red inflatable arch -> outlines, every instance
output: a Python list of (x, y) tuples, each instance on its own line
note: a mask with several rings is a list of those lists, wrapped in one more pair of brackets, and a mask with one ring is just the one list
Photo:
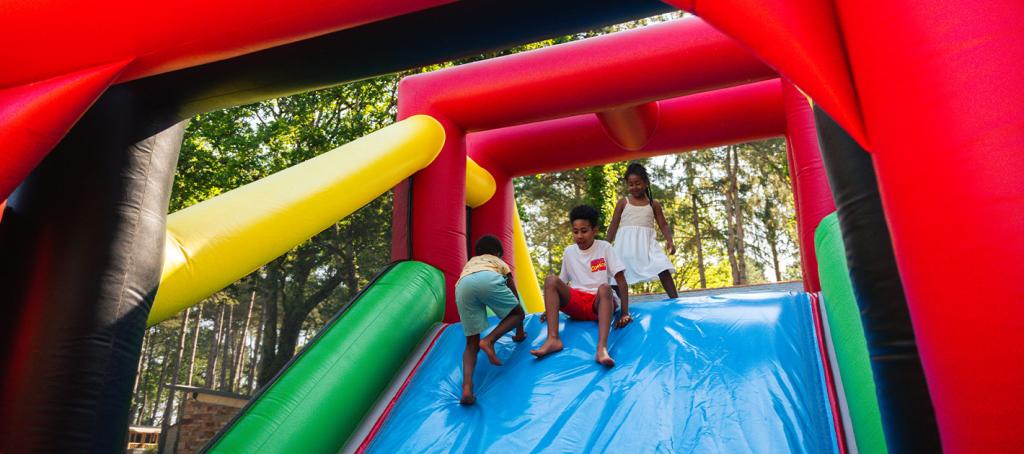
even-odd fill
[(1024, 289), (1020, 262), (1024, 255), (1024, 189), (1020, 176), (1024, 169), (1024, 111), (1017, 95), (1024, 89), (1024, 73), (1006, 63), (1024, 61), (1024, 30), (1019, 23), (1024, 3), (1012, 0), (983, 1), (968, 5), (942, 1), (909, 1), (875, 4), (857, 1), (774, 0), (754, 2), (738, 0), (668, 2), (696, 14), (732, 36), (802, 88), (873, 154), (884, 208), (945, 450), (952, 452), (995, 452), (1022, 446), (1019, 428), (1024, 421), (1015, 403), (1024, 402), (1024, 337)]
[[(1024, 72), (1013, 66), (1024, 60), (1024, 3), (1018, 0), (865, 2), (856, 0), (667, 0), (707, 21), (686, 20), (407, 78), (400, 87), (400, 118), (427, 112), (444, 123), (449, 141), (434, 164), (396, 191), (394, 257), (422, 259), (443, 269), (450, 283), (466, 258), (465, 161), (466, 151), (496, 176), (499, 196), (477, 211), (475, 229), (507, 229), (512, 176), (777, 135), (787, 136), (800, 224), (804, 270), (808, 289), (814, 289), (812, 248), (806, 246), (808, 232), (829, 209), (806, 102), (789, 80), (871, 152), (887, 221), (944, 447), (949, 452), (1003, 452), (1022, 447), (1020, 402), (1024, 402), (1024, 273), (1020, 264), (1024, 254), (1024, 103)], [(0, 56), (0, 205), (104, 92), (175, 70), (194, 68), (381, 22), (422, 10), (475, 6), (468, 2), (421, 0), (409, 2), (204, 2), (185, 0), (160, 8), (122, 0), (108, 3), (47, 1), (5, 3), (0, 28), (11, 43)], [(534, 168), (532, 160), (514, 158), (546, 148), (522, 150), (515, 145), (539, 142), (564, 147)], [(123, 364), (134, 364), (139, 344), (124, 349)], [(553, 26), (528, 37), (572, 32)], [(305, 90), (326, 81), (308, 74)], [(441, 55), (449, 58), (475, 50), (467, 47)], [(382, 73), (401, 68), (379, 62)], [(10, 306), (28, 307), (24, 297)], [(451, 45), (441, 38), (429, 46)], [(690, 129), (669, 127), (684, 122)]]
[[(433, 264), (447, 273), (449, 289), (446, 320), (457, 321), (452, 288), (466, 257), (466, 222), (463, 207), (464, 193), (451, 189), (464, 181), (467, 144), (472, 144), (469, 154), (496, 178), (497, 195), (474, 213), (472, 240), (485, 232), (498, 232), (511, 251), (511, 177), (554, 171), (694, 148), (783, 135), (787, 136), (796, 184), (805, 287), (812, 292), (819, 289), (813, 250), (813, 229), (834, 207), (820, 161), (812, 114), (807, 101), (790, 86), (790, 102), (784, 102), (782, 83), (776, 81), (711, 91), (775, 77), (774, 73), (729, 39), (698, 19), (688, 19), (405, 78), (399, 88), (399, 118), (426, 112), (444, 123), (449, 138), (437, 161), (416, 176), (409, 204), (403, 191), (396, 192), (394, 258), (411, 258)], [(581, 116), (544, 121), (576, 114)]]

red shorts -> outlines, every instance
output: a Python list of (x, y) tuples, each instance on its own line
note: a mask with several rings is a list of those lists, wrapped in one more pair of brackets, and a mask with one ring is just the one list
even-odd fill
[(585, 320), (596, 321), (598, 317), (596, 310), (594, 306), (596, 299), (596, 295), (570, 287), (570, 298), (567, 304), (560, 309), (573, 319), (580, 320)]

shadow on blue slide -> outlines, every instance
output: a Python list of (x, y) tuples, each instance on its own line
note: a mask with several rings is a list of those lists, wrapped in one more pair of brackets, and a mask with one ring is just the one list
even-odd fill
[(518, 345), (507, 336), (499, 342), (498, 353), (505, 366), (492, 366), (481, 353), (475, 376), (478, 404), (467, 408), (458, 404), (461, 387), (461, 356), (465, 343), (461, 325), (449, 326), (431, 350), (369, 447), (369, 452), (624, 452), (821, 453), (838, 451), (816, 340), (809, 298), (805, 293), (764, 293), (678, 299), (636, 304), (631, 308), (638, 319), (624, 329), (613, 329), (608, 344), (618, 366), (607, 370), (593, 361), (597, 323), (567, 320), (563, 314), (561, 324), (566, 350), (537, 361), (528, 350), (541, 344), (546, 332), (537, 315), (527, 317), (528, 340)]

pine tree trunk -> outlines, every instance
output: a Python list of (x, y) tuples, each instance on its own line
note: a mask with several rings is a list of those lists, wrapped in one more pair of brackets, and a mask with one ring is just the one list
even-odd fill
[(277, 354), (271, 366), (270, 375), (268, 379), (276, 375), (291, 358), (294, 354), (296, 350), (298, 342), (298, 335), (301, 329), (303, 319), (290, 313), (286, 313), (282, 322), (278, 341)]
[(725, 192), (726, 199), (725, 206), (726, 210), (727, 230), (726, 240), (727, 252), (731, 270), (733, 285), (738, 285), (740, 282), (740, 273), (737, 258), (736, 225), (735, 226), (736, 217), (735, 212), (736, 204), (735, 200), (736, 194), (734, 191), (736, 175), (736, 170), (732, 165), (732, 159), (733, 147), (727, 145), (725, 163), (727, 179), (727, 186)]
[(776, 243), (774, 240), (770, 242), (770, 248), (776, 280), (778, 282), (782, 280), (781, 270), (779, 262), (779, 257), (778, 248)]
[(738, 283), (742, 285), (748, 283), (746, 267), (744, 223), (744, 208), (742, 199), (740, 196), (738, 184), (739, 162), (739, 150), (734, 148), (732, 157), (733, 159), (733, 175), (732, 182), (733, 200), (735, 204), (733, 211), (735, 215), (735, 226), (736, 254), (738, 277)]
[(700, 288), (707, 288), (706, 272), (704, 258), (702, 243), (702, 234), (700, 226), (699, 201), (695, 189), (690, 187), (691, 201), (693, 206), (692, 215), (692, 222), (695, 233), (695, 241), (697, 257), (697, 263), (699, 275)]
[(141, 396), (141, 402), (138, 389), (133, 394), (135, 402), (130, 420), (135, 424), (139, 424), (147, 404), (148, 400), (148, 390), (150, 370), (150, 366), (152, 361), (153, 341), (148, 329), (144, 338), (145, 348), (143, 351), (143, 366), (139, 375), (142, 377)]
[(147, 425), (151, 426), (155, 424), (157, 410), (158, 410), (160, 402), (160, 397), (164, 387), (164, 383), (167, 376), (170, 352), (165, 352), (162, 362), (161, 371), (158, 379), (157, 386), (153, 400), (150, 415), (148, 419)]
[(140, 383), (141, 375), (143, 371), (144, 365), (145, 353), (149, 342), (148, 329), (144, 334), (140, 351), (144, 353), (140, 355), (137, 367), (136, 375), (133, 386), (132, 395), (134, 396), (138, 391)]
[(195, 362), (198, 344), (201, 333), (201, 325), (204, 306), (203, 303), (200, 303), (198, 309), (195, 325), (193, 332), (193, 341), (191, 349), (187, 382), (187, 386), (192, 386), (195, 372)]
[(230, 378), (230, 390), (233, 391), (239, 387), (238, 382), (241, 378), (241, 373), (244, 363), (245, 340), (246, 340), (254, 306), (256, 294), (256, 289), (254, 284), (247, 310), (246, 317), (238, 340), (234, 362), (234, 366), (231, 371)]
[(251, 359), (249, 365), (247, 385), (247, 394), (252, 395), (256, 388), (256, 373), (258, 362), (260, 358), (259, 356), (263, 335), (263, 330), (260, 323), (258, 321), (256, 325), (257, 336), (253, 345)]
[(230, 382), (228, 382), (228, 372), (234, 366), (231, 362), (233, 359), (232, 351), (233, 343), (233, 315), (237, 306), (232, 305), (228, 312), (228, 319), (225, 325), (224, 334), (222, 341), (222, 353), (220, 373), (220, 389), (222, 389), (230, 391)]
[(760, 216), (765, 229), (765, 239), (769, 246), (769, 251), (771, 255), (772, 264), (775, 275), (775, 281), (778, 282), (782, 280), (781, 269), (779, 261), (778, 243), (779, 233), (776, 222), (774, 218), (770, 199), (766, 198)]
[[(180, 376), (181, 362), (184, 352), (186, 340), (187, 327), (192, 309), (190, 306), (186, 311), (184, 315), (178, 337), (178, 344), (175, 357), (172, 376), (170, 378), (170, 386), (177, 385)], [(176, 393), (172, 387), (168, 387), (168, 396), (166, 402), (161, 424), (161, 434), (167, 434), (171, 423)], [(160, 437), (160, 441), (158, 447), (158, 452), (166, 452), (164, 449), (164, 443), (167, 437)]]
[(212, 339), (209, 353), (205, 375), (205, 386), (210, 389), (215, 389), (215, 374), (216, 366), (219, 350), (219, 344), (223, 329), (223, 325), (226, 306), (224, 303), (220, 303), (220, 311), (216, 323), (216, 330)]
[(263, 387), (272, 379), (277, 370), (273, 368), (277, 354), (278, 334), (277, 326), (278, 322), (278, 305), (281, 295), (281, 283), (278, 276), (274, 281), (274, 287), (272, 291), (272, 297), (267, 299), (264, 304), (264, 317), (263, 336), (261, 348), (262, 351), (258, 377), (258, 387)]

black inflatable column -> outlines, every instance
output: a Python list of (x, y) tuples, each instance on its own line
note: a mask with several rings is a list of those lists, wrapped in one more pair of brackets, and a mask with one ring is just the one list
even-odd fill
[(911, 453), (940, 452), (941, 448), (935, 416), (917, 349), (913, 330), (886, 223), (870, 154), (862, 148), (825, 112), (816, 107), (815, 116), (823, 159), (834, 198), (846, 250), (850, 276), (865, 332), (887, 445), (891, 453)]
[(0, 287), (2, 383), (0, 406), (0, 452), (124, 452), (132, 387), (147, 317), (158, 285), (162, 266), (168, 199), (185, 125), (173, 117), (155, 118), (130, 90), (114, 87), (103, 96), (10, 198), (0, 228)]

